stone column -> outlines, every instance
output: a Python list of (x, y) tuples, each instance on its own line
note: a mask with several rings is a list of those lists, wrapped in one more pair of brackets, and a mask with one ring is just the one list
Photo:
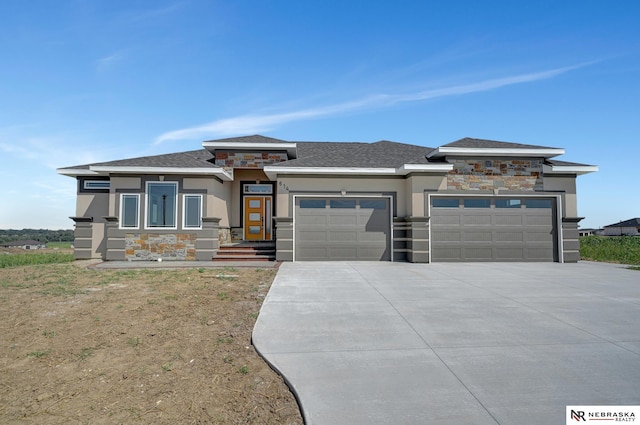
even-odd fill
[(578, 228), (578, 224), (584, 217), (562, 217), (562, 235), (563, 261), (566, 263), (577, 263), (580, 259), (580, 244)]
[(429, 217), (421, 217), (415, 216), (413, 217), (408, 217), (405, 219), (407, 223), (407, 261), (415, 263), (429, 263)]
[(105, 216), (104, 218), (106, 222), (105, 227), (106, 249), (106, 261), (124, 261), (127, 259), (126, 254), (125, 230), (119, 229), (119, 218), (115, 216)]
[(293, 261), (293, 217), (274, 217), (275, 226), (276, 248), (276, 261)]
[(74, 239), (74, 258), (77, 260), (93, 258), (93, 217), (69, 217), (75, 222)]
[(221, 219), (216, 217), (202, 217), (202, 230), (198, 234), (195, 244), (196, 252), (196, 261), (211, 261), (219, 248), (219, 223)]

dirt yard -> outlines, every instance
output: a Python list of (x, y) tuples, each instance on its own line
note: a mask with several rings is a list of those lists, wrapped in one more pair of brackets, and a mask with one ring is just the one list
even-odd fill
[(303, 424), (296, 401), (283, 381), (256, 353), (249, 340), (262, 302), (275, 275), (275, 270), (243, 269), (122, 270), (118, 271), (93, 270), (77, 263), (0, 268), (0, 424)]

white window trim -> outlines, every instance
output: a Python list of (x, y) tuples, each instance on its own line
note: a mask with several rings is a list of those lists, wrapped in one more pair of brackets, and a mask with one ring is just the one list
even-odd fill
[[(145, 230), (178, 230), (178, 182), (164, 181), (148, 181), (145, 185), (145, 210), (144, 212)], [(175, 200), (174, 214), (175, 220), (175, 225), (171, 227), (149, 226), (148, 220), (149, 216), (149, 184), (170, 184), (175, 186), (175, 193), (176, 191)]]
[[(183, 194), (182, 211), (182, 229), (189, 229), (198, 230), (202, 229), (202, 222), (203, 200), (203, 194)], [(187, 218), (186, 210), (187, 204), (186, 199), (189, 197), (196, 197), (200, 198), (199, 208), (200, 226), (187, 226), (186, 222)]]
[[(140, 229), (140, 194), (122, 193), (120, 195), (120, 212), (119, 229)], [(123, 209), (124, 209), (124, 196), (132, 196), (136, 197), (137, 208), (136, 227), (130, 227), (123, 225), (124, 213)]]

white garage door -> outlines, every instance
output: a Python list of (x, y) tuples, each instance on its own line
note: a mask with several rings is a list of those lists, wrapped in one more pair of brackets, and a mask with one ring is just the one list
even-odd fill
[(554, 198), (500, 197), (438, 197), (432, 196), (430, 213), (431, 243), (431, 261), (557, 261), (557, 244), (556, 207)]
[(294, 257), (296, 261), (343, 261), (348, 260), (391, 261), (391, 223), (389, 198), (340, 197), (336, 198), (296, 197), (294, 223), (295, 232)]

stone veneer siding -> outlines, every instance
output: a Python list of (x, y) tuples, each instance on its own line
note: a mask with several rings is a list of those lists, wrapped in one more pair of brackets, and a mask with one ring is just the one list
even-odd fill
[(215, 157), (215, 164), (222, 167), (229, 168), (252, 168), (261, 169), (267, 165), (271, 165), (288, 160), (286, 153), (275, 153), (269, 152), (259, 153), (247, 153), (241, 152), (237, 153), (231, 152), (216, 152)]
[(147, 233), (135, 234), (127, 233), (125, 236), (125, 258), (128, 260), (156, 260), (160, 258), (167, 260), (196, 261), (196, 234), (189, 233), (165, 234), (157, 234)]
[(453, 170), (448, 173), (447, 178), (448, 190), (488, 190), (501, 189), (515, 191), (538, 191), (543, 190), (542, 172), (543, 166), (543, 161), (539, 159), (502, 159), (498, 160), (494, 159), (447, 159), (453, 165)]

